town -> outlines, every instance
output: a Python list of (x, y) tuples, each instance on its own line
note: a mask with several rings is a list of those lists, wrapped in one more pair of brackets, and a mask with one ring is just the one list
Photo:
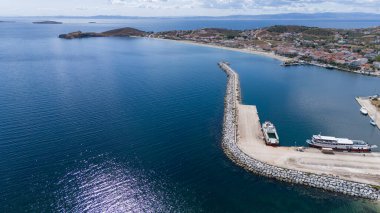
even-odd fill
[(332, 68), (369, 75), (380, 76), (380, 27), (356, 29), (335, 29), (311, 27), (299, 26), (271, 26), (271, 27), (249, 30), (233, 30), (214, 28), (209, 28), (194, 30), (180, 30), (150, 33), (149, 37), (165, 39), (188, 41), (198, 43), (225, 47), (268, 52), (290, 58), (283, 65), (311, 64), (328, 68)]

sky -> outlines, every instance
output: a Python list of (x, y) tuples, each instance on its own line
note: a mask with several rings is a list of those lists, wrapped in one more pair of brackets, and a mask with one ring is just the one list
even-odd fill
[(357, 12), (380, 13), (380, 0), (58, 0), (0, 0), (0, 16), (53, 16), (57, 15), (76, 16), (109, 15), (138, 16), (213, 16), (236, 15), (251, 15), (266, 14), (289, 13), (307, 13), (330, 12)]

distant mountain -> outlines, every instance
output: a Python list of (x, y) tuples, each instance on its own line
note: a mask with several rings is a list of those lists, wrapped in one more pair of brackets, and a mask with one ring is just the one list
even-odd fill
[(376, 20), (380, 19), (380, 14), (366, 13), (315, 13), (311, 14), (299, 13), (288, 13), (286, 14), (275, 14), (269, 15), (271, 14), (263, 15), (245, 15), (225, 16), (227, 17), (235, 19), (295, 19), (306, 20), (310, 19), (315, 20), (326, 20), (324, 19), (333, 20)]
[(109, 16), (105, 15), (91, 16), (55, 16), (49, 18), (72, 18), (79, 19), (83, 18), (100, 19), (150, 19), (154, 18), (165, 19), (213, 19), (218, 20), (218, 19), (254, 20), (282, 20), (286, 19), (293, 20), (380, 20), (380, 14), (368, 13), (337, 13), (329, 12), (327, 13), (311, 13), (313, 14), (305, 13), (297, 13), (275, 14), (253, 15), (242, 15), (220, 16), (178, 16), (156, 17), (150, 17), (128, 16)]

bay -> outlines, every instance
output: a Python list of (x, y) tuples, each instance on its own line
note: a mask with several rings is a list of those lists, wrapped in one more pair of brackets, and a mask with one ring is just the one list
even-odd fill
[[(379, 146), (380, 132), (369, 124), (368, 118), (360, 115), (354, 96), (376, 94), (380, 88), (379, 79), (311, 66), (281, 67), (279, 61), (264, 57), (167, 41), (136, 38), (97, 38), (73, 40), (62, 40), (57, 38), (58, 34), (78, 30), (90, 30), (99, 31), (125, 26), (124, 23), (98, 24), (75, 23), (60, 25), (34, 25), (26, 21), (18, 23), (0, 23), (0, 163), (0, 212), (76, 212), (91, 211), (124, 212), (128, 211), (145, 212), (366, 212), (378, 212), (378, 204), (295, 185), (291, 185), (254, 175), (233, 164), (224, 154), (220, 145), (226, 76), (215, 64), (221, 60), (228, 60), (240, 75), (244, 103), (257, 105), (261, 120), (272, 120), (277, 126), (283, 145), (303, 145), (305, 140), (313, 134), (318, 133), (362, 139)], [(156, 30), (170, 28), (164, 24), (131, 22), (133, 26), (144, 29), (154, 25)], [(181, 23), (184, 28), (192, 28), (204, 23), (188, 25)], [(243, 22), (241, 26), (251, 27)]]

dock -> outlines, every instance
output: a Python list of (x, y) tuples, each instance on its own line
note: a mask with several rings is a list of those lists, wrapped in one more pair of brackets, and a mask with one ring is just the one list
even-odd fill
[(375, 122), (377, 127), (380, 129), (380, 113), (376, 108), (371, 102), (370, 97), (355, 97), (356, 101), (358, 102), (361, 107), (365, 107), (367, 109), (368, 113), (369, 116), (372, 117)]
[(256, 106), (250, 105), (244, 105), (241, 103), (239, 78), (237, 73), (230, 67), (228, 63), (220, 62), (219, 66), (228, 75), (227, 87), (225, 99), (225, 103), (222, 146), (227, 156), (237, 164), (254, 173), (260, 175), (286, 182), (295, 183), (352, 196), (376, 200), (380, 200), (380, 153), (360, 153), (334, 152), (334, 154), (323, 154), (320, 149), (312, 148), (305, 148), (302, 152), (296, 147), (274, 147), (266, 145), (261, 128), (261, 124)]
[(375, 185), (380, 185), (380, 153), (360, 153), (334, 152), (334, 154), (323, 154), (320, 149), (312, 148), (305, 148), (303, 152), (296, 151), (297, 147), (286, 147), (282, 146), (274, 147), (266, 145), (261, 131), (259, 117), (255, 106), (238, 105), (238, 128), (239, 136), (237, 145), (240, 149), (249, 156), (263, 162), (279, 167), (317, 174), (326, 174), (336, 176), (342, 179), (346, 180)]

